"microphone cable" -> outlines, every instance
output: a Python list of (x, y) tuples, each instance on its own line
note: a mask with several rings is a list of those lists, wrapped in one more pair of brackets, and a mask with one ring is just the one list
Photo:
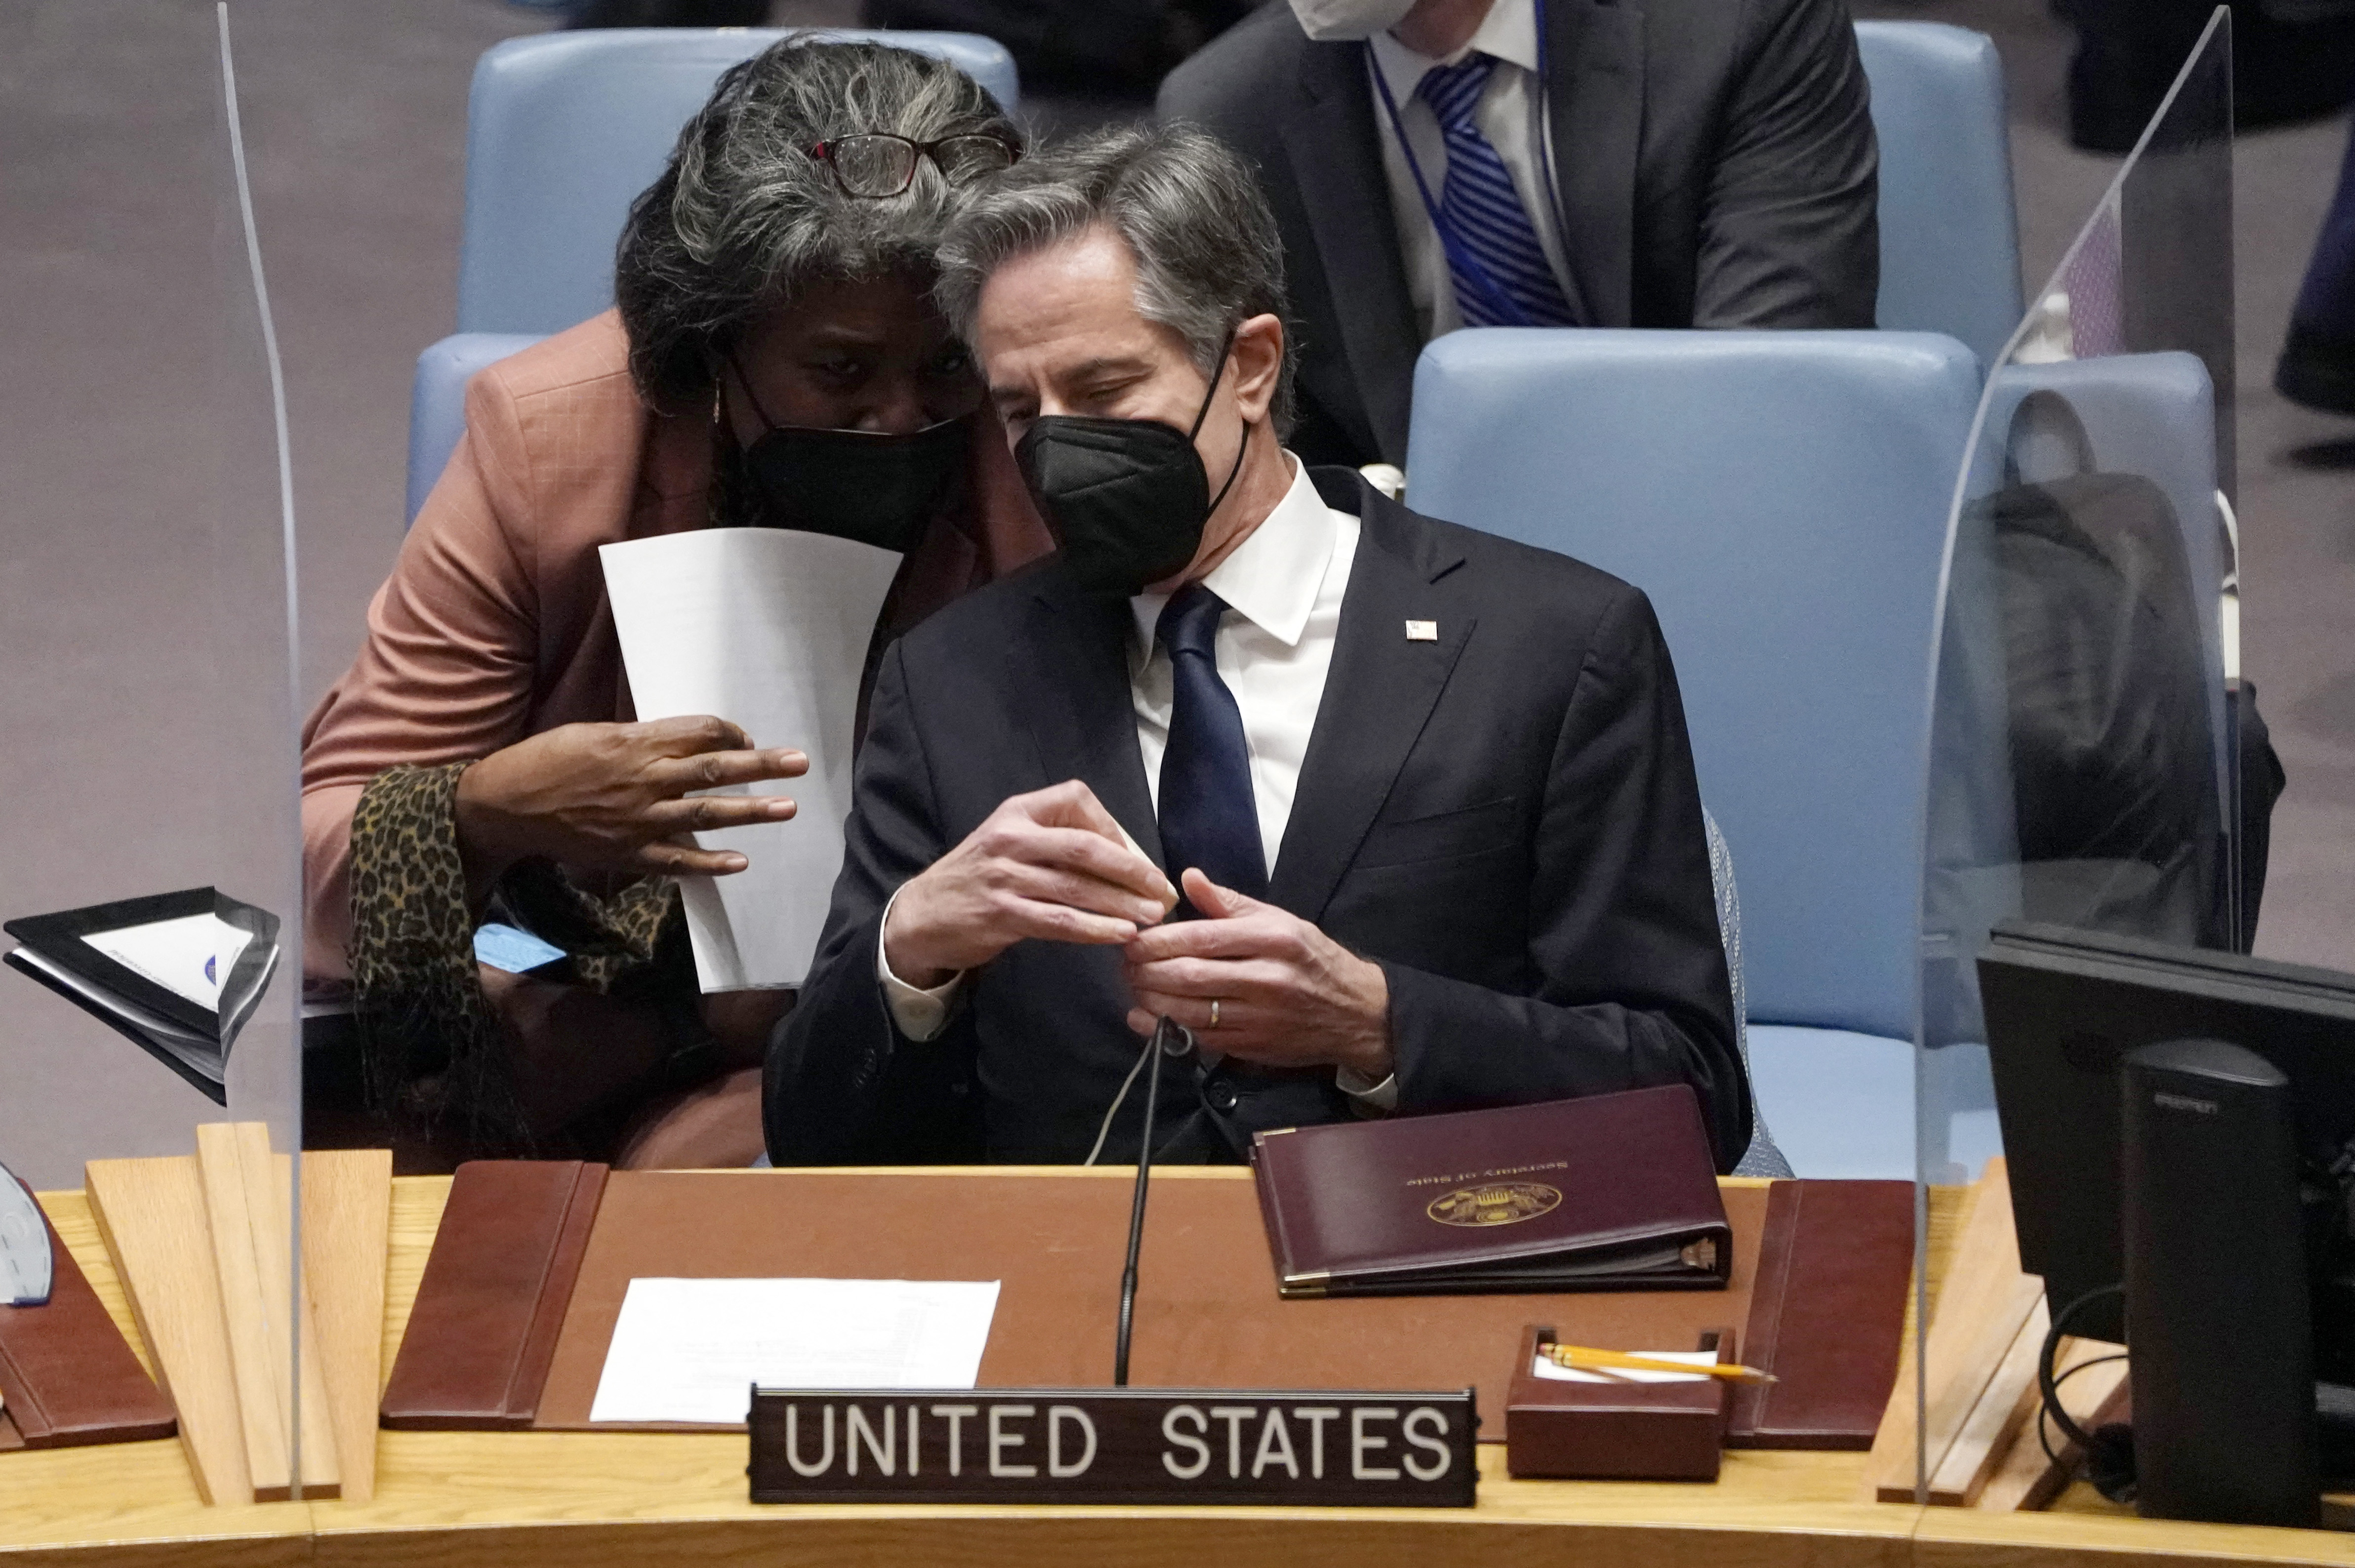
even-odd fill
[[(1101, 1154), (1114, 1121), (1141, 1070), (1160, 1044), (1160, 1025), (1156, 1025), (1154, 1034), (1149, 1036), (1103, 1116), (1091, 1151), (1082, 1163), (1083, 1167), (1093, 1167)], [(1167, 1024), (1166, 1017), (1161, 1022)]]
[[(1158, 1019), (1155, 1030), (1135, 1060), (1100, 1123), (1099, 1130), (1088, 1156), (1082, 1163), (1083, 1167), (1093, 1167), (1105, 1146), (1113, 1123), (1146, 1061), (1156, 1049), (1163, 1049), (1174, 1060), (1190, 1056), (1195, 1050), (1195, 1039), (1188, 1030), (1165, 1015)], [(1179, 1040), (1173, 1049), (1165, 1046), (1164, 1029), (1175, 1029)]]
[(1195, 1047), (1191, 1033), (1165, 1014), (1159, 1019), (1146, 1047), (1152, 1068), (1146, 1075), (1146, 1094), (1121, 1289), (1113, 1387), (1127, 1387), (1129, 1354), (1144, 1224), (1152, 1157), (1157, 1095), (1163, 1056), (1183, 1056)]

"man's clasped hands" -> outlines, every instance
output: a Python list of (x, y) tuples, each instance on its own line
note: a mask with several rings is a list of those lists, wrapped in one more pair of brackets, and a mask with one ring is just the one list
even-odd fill
[(1207, 1049), (1273, 1067), (1344, 1066), (1376, 1083), (1391, 1073), (1387, 980), (1380, 967), (1342, 947), (1313, 924), (1277, 906), (1217, 885), (1194, 868), (1182, 872), (1184, 899), (1200, 918), (1170, 920), (1180, 892), (1134, 842), (1084, 783), (1073, 780), (1006, 800), (962, 842), (900, 889), (882, 932), (885, 963), (899, 980), (934, 989), (1026, 939), (1120, 946), (1135, 1003), (1125, 1021), (1142, 1036), (1165, 1014), (1195, 1032)]

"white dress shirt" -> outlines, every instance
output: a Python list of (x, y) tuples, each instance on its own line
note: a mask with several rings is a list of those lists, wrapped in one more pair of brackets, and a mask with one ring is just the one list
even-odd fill
[(1534, 0), (1497, 0), (1467, 45), (1443, 59), (1422, 55), (1383, 31), (1371, 39), (1370, 61), (1398, 107), (1399, 126), (1393, 126), (1379, 84), (1369, 81), (1409, 291), (1425, 342), (1462, 326), (1448, 262), (1396, 132), (1401, 127), (1434, 203), (1442, 198), (1447, 163), (1443, 135), (1431, 106), (1415, 93), (1425, 73), (1437, 66), (1456, 64), (1476, 50), (1498, 59), (1475, 112), (1481, 133), (1498, 151), (1565, 298), (1576, 298), (1567, 270), (1553, 195), (1547, 188), (1539, 150), (1544, 132), (1545, 102), (1538, 73), (1537, 18)]
[[(1258, 527), (1202, 581), (1226, 605), (1213, 644), (1219, 675), (1235, 698), (1251, 755), (1251, 779), (1267, 870), (1273, 875), (1327, 678), (1359, 528), (1358, 517), (1327, 508), (1298, 461), (1288, 456), (1295, 476), (1284, 497)], [(1168, 596), (1144, 593), (1130, 599), (1136, 632), (1129, 652), (1132, 694), (1143, 764), (1157, 816), (1161, 769), (1172, 709), (1173, 674), (1169, 654), (1155, 645), (1155, 629)]]
[[(1327, 507), (1298, 460), (1285, 454), (1294, 473), (1291, 486), (1264, 520), (1201, 581), (1228, 605), (1214, 637), (1214, 656), (1220, 676), (1235, 698), (1249, 750), (1252, 784), (1267, 869), (1273, 872), (1329, 669), (1360, 526), (1357, 517)], [(1130, 599), (1136, 631), (1128, 654), (1140, 756), (1156, 810), (1173, 700), (1171, 658), (1153, 635), (1167, 595), (1142, 594)], [(899, 1030), (917, 1041), (935, 1038), (946, 1025), (963, 976), (930, 990), (911, 987), (891, 973), (878, 943), (878, 976)], [(1339, 1085), (1370, 1109), (1389, 1110), (1396, 1104), (1394, 1078), (1373, 1084), (1342, 1069)]]

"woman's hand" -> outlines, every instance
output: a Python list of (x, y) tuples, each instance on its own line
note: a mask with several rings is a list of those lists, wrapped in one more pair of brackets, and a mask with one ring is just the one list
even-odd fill
[(783, 795), (687, 796), (688, 792), (802, 776), (808, 767), (806, 755), (792, 749), (755, 750), (737, 725), (704, 715), (628, 724), (580, 722), (542, 732), (473, 763), (461, 773), (455, 795), (456, 831), (472, 882), (485, 887), (516, 859), (537, 855), (575, 867), (640, 873), (723, 875), (743, 870), (749, 862), (740, 852), (698, 849), (687, 834), (790, 819), (797, 806)]

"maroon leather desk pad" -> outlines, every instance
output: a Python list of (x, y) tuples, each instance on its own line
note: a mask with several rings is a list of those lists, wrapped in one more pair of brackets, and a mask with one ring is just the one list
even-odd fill
[[(614, 1172), (608, 1178), (541, 1392), (527, 1424), (538, 1430), (584, 1430), (627, 1282), (634, 1277), (892, 1277), (1003, 1281), (979, 1381), (983, 1387), (1102, 1386), (1108, 1383), (1131, 1186), (1126, 1172)], [(1730, 1185), (1723, 1195), (1735, 1248), (1728, 1290), (1280, 1300), (1251, 1179), (1241, 1172), (1162, 1172), (1151, 1190), (1131, 1369), (1136, 1387), (1478, 1389), (1492, 1416), (1483, 1435), (1501, 1441), (1503, 1403), (1527, 1323), (1552, 1322), (1565, 1340), (1625, 1348), (1689, 1342), (1704, 1328), (1747, 1321), (1771, 1214), (1769, 1188)], [(1750, 1441), (1781, 1446), (1868, 1447), (1894, 1373), (1910, 1240), (1911, 1188), (1903, 1183), (1779, 1183), (1785, 1189), (1844, 1187), (1906, 1217), (1893, 1285), (1831, 1311), (1804, 1314), (1816, 1329), (1836, 1331), (1841, 1374), (1796, 1441), (1761, 1432)], [(1785, 1297), (1806, 1287), (1786, 1266), (1774, 1272)], [(1806, 1404), (1806, 1388), (1784, 1388), (1787, 1406)]]

